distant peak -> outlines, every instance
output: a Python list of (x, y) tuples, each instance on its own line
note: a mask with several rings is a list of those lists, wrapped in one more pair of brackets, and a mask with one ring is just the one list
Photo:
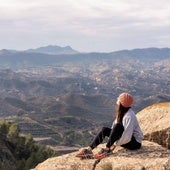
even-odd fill
[(1, 56), (3, 54), (7, 55), (6, 54), (16, 53), (18, 51), (14, 50), (7, 49), (3, 49), (1, 50), (0, 51)]
[(34, 49), (29, 49), (25, 51), (28, 52), (35, 52), (39, 53), (52, 54), (54, 55), (59, 54), (74, 54), (79, 52), (75, 50), (69, 46), (62, 47), (55, 45), (47, 45), (49, 46), (45, 46)]
[(65, 46), (64, 48), (71, 49), (73, 49), (69, 46)]

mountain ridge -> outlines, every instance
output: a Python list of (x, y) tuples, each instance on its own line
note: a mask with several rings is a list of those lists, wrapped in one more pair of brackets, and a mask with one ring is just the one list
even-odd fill
[(30, 52), (41, 53), (54, 55), (59, 54), (74, 54), (79, 53), (79, 52), (73, 49), (69, 46), (62, 47), (55, 45), (50, 45), (41, 47), (38, 48), (25, 50), (25, 52)]
[[(4, 50), (0, 50), (0, 64), (1, 68), (19, 69), (36, 67), (53, 66), (59, 66), (63, 64), (67, 64), (70, 63), (76, 65), (85, 64), (83, 65), (88, 65), (91, 63), (95, 63), (112, 60), (120, 60), (120, 59), (125, 61), (138, 60), (150, 62), (158, 60), (168, 60), (170, 57), (170, 49), (168, 48), (145, 48), (147, 49), (143, 49), (125, 50), (107, 53), (94, 52), (88, 53), (71, 53), (63, 54), (65, 53), (55, 54), (43, 53), (31, 51), (13, 51), (2, 49)], [(43, 48), (45, 47), (39, 47), (41, 48), (39, 49)]]
[[(0, 66), (9, 68), (0, 70), (0, 102), (1, 106), (0, 110), (0, 114), (4, 119), (11, 115), (11, 119), (20, 122), (23, 132), (31, 132), (37, 137), (43, 137), (42, 134), (46, 136), (49, 132), (51, 138), (55, 136), (57, 144), (62, 144), (73, 145), (77, 138), (82, 138), (77, 144), (87, 143), (87, 137), (82, 136), (84, 130), (89, 139), (93, 134), (90, 132), (95, 132), (97, 126), (101, 125), (108, 125), (110, 120), (104, 118), (112, 118), (115, 112), (112, 108), (118, 95), (123, 92), (129, 92), (134, 96), (135, 100), (133, 108), (135, 113), (145, 107), (154, 103), (161, 102), (170, 101), (169, 88), (170, 88), (169, 77), (170, 70), (169, 66), (170, 62), (170, 57), (161, 52), (162, 56), (155, 55), (156, 51), (151, 55), (153, 49), (140, 50), (140, 55), (134, 55), (134, 53), (126, 55), (116, 55), (101, 53), (80, 54), (68, 55), (54, 55), (35, 53), (26, 53), (22, 52), (18, 53), (11, 53), (7, 55), (0, 55)], [(62, 135), (57, 133), (63, 129), (62, 123), (69, 128), (69, 131), (64, 132), (64, 136), (68, 136), (72, 139), (68, 142), (66, 138), (62, 142)], [(79, 125), (75, 132), (75, 123)], [(104, 96), (108, 99), (104, 101), (102, 96)], [(50, 142), (55, 145), (53, 138)], [(113, 98), (113, 103), (111, 102)]]

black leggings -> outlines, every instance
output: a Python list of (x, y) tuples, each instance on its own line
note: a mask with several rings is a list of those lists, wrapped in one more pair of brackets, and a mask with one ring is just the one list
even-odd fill
[[(109, 137), (107, 142), (106, 147), (110, 148), (114, 143), (116, 141), (121, 138), (122, 134), (123, 134), (124, 128), (122, 124), (118, 123), (117, 124), (116, 123), (112, 129), (107, 127), (103, 127), (102, 129), (97, 135), (92, 142), (90, 146), (93, 149), (99, 145), (99, 144), (103, 142), (103, 141), (106, 136)], [(141, 143), (137, 142), (134, 136), (132, 136), (131, 141), (126, 144), (122, 145), (121, 146), (131, 150), (139, 149), (141, 147)]]

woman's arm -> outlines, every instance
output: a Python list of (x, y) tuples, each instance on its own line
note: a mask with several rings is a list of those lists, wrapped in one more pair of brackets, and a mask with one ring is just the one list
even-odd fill
[(125, 115), (124, 119), (123, 117), (123, 122), (122, 122), (124, 127), (124, 131), (120, 139), (115, 142), (115, 145), (122, 145), (127, 143), (131, 141), (129, 140), (131, 140), (134, 128), (134, 119), (132, 115), (127, 115), (127, 116)]

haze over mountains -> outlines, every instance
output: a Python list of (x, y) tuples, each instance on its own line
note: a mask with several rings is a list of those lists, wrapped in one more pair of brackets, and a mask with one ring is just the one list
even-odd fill
[(136, 112), (141, 110), (145, 107), (158, 102), (170, 101), (170, 48), (164, 48), (162, 49), (156, 48), (125, 50), (107, 53), (80, 53), (70, 47), (47, 46), (35, 49), (22, 51), (8, 50), (0, 50), (0, 105), (0, 117), (16, 121), (19, 123), (22, 133), (26, 133), (30, 132), (35, 137), (46, 137), (42, 142), (53, 145), (74, 145), (85, 144), (92, 137), (99, 126), (106, 125), (110, 126), (115, 115), (115, 110), (114, 106), (117, 96), (124, 91), (131, 93), (135, 98), (134, 109)]
[(1, 53), (5, 52), (3, 53), (11, 52), (15, 53), (16, 52), (24, 52), (33, 53), (37, 53), (52, 54), (72, 54), (77, 53), (79, 52), (73, 49), (69, 46), (62, 47), (55, 45), (47, 45), (49, 46), (45, 46), (32, 49), (22, 50), (23, 51), (8, 49), (3, 49), (2, 48)]
[(53, 55), (58, 54), (74, 54), (79, 52), (73, 49), (69, 46), (62, 47), (58, 46), (50, 45), (49, 46), (41, 47), (34, 49), (29, 49), (25, 51), (27, 52), (31, 52), (40, 53), (51, 54), (55, 54)]

